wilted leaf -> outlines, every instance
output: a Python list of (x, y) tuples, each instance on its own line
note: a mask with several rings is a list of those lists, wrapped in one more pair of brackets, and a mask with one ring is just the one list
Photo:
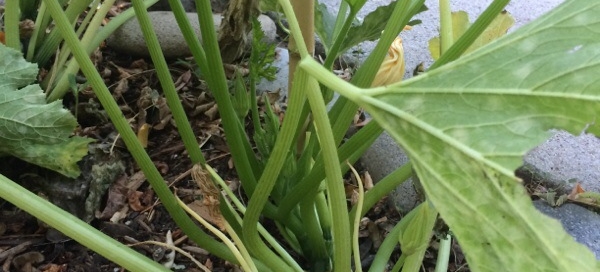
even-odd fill
[(549, 137), (548, 129), (559, 128), (578, 134), (585, 128), (600, 136), (600, 126), (594, 123), (600, 114), (600, 82), (596, 79), (600, 71), (600, 21), (600, 2), (571, 0), (566, 2), (549, 14), (493, 43), (440, 68), (394, 86), (357, 92), (339, 91), (367, 110), (372, 116), (407, 152), (429, 199), (452, 230), (462, 247), (472, 271), (547, 271), (599, 271), (598, 263), (593, 253), (570, 237), (558, 222), (543, 215), (534, 208), (524, 188), (514, 174), (514, 169), (521, 165), (523, 154)]
[(58, 172), (69, 177), (79, 177), (80, 171), (76, 163), (88, 153), (87, 145), (93, 140), (80, 137), (70, 137), (77, 124), (76, 120), (67, 110), (63, 109), (60, 100), (46, 104), (45, 95), (38, 85), (29, 85), (17, 91), (17, 88), (22, 87), (34, 81), (37, 73), (37, 68), (24, 60), (19, 52), (0, 45), (0, 142), (0, 154), (9, 154), (29, 162)]
[[(464, 53), (465, 55), (491, 42), (492, 41), (501, 37), (507, 33), (508, 29), (514, 25), (514, 19), (508, 12), (504, 11), (498, 15), (484, 31)], [(470, 24), (469, 18), (467, 13), (463, 11), (452, 12), (452, 22), (453, 40), (455, 41), (459, 39), (465, 32), (469, 28)], [(440, 57), (440, 37), (435, 37), (429, 41), (429, 49), (433, 59), (436, 60)]]

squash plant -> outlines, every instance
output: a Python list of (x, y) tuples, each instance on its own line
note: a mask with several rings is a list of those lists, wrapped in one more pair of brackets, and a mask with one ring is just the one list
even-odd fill
[[(299, 60), (294, 75), (286, 115), (282, 123), (272, 125), (274, 138), (246, 135), (227, 88), (212, 18), (209, 1), (196, 0), (202, 32), (202, 44), (191, 32), (179, 1), (169, 1), (189, 45), (215, 97), (236, 169), (249, 202), (243, 206), (232, 193), (220, 198), (220, 209), (229, 233), (239, 250), (218, 241), (196, 226), (180, 206), (137, 139), (80, 43), (58, 3), (43, 0), (57, 27), (125, 143), (173, 219), (190, 239), (217, 256), (253, 271), (350, 271), (352, 266), (355, 221), (391, 189), (408, 178), (414, 168), (425, 190), (427, 201), (404, 217), (385, 239), (370, 269), (374, 271), (383, 271), (395, 244), (400, 243), (402, 256), (393, 270), (418, 271), (431, 236), (434, 222), (439, 215), (448, 225), (462, 247), (472, 271), (594, 271), (600, 268), (593, 254), (567, 234), (558, 223), (535, 210), (527, 194), (513, 172), (520, 164), (524, 153), (547, 138), (549, 128), (561, 128), (577, 134), (585, 129), (597, 135), (600, 131), (594, 123), (600, 109), (597, 81), (600, 25), (596, 21), (600, 5), (590, 1), (569, 1), (532, 23), (465, 56), (461, 56), (507, 4), (508, 0), (496, 0), (458, 40), (449, 46), (442, 32), (442, 54), (430, 70), (412, 79), (382, 87), (369, 88), (391, 43), (423, 4), (423, 0), (398, 0), (392, 8), (378, 45), (350, 82), (343, 81), (330, 72), (329, 65), (340, 52), (357, 13), (366, 1), (350, 0), (343, 2), (338, 21), (329, 34), (332, 41), (324, 67), (313, 59), (302, 37), (313, 33), (302, 32), (294, 9), (288, 0), (277, 1), (288, 20)], [(38, 198), (6, 179), (0, 181), (0, 196), (40, 218), (80, 242), (131, 270), (154, 267), (152, 262), (121, 247), (50, 205), (41, 205)], [(350, 166), (385, 128), (406, 151), (412, 161), (386, 177), (361, 197), (361, 206), (348, 211), (341, 177)], [(227, 192), (220, 178), (206, 162), (187, 121), (141, 0), (132, 0), (134, 8), (141, 25), (166, 97), (191, 160), (197, 165), (197, 174)], [(375, 119), (345, 142), (341, 141), (358, 106), (365, 108)], [(262, 220), (272, 220), (283, 240), (278, 241), (262, 228)], [(331, 89), (343, 95), (328, 113), (324, 104)], [(94, 238), (113, 244), (119, 251), (119, 256), (101, 248)], [(265, 147), (260, 157), (251, 149), (250, 137)], [(295, 252), (303, 261), (294, 259), (283, 245)], [(441, 259), (437, 268), (441, 272), (447, 260)], [(123, 256), (131, 256), (136, 264), (128, 263)], [(361, 270), (359, 260), (355, 260), (354, 269)], [(265, 130), (268, 125), (255, 122)], [(81, 236), (83, 228), (90, 237)], [(295, 8), (303, 1), (293, 1)]]

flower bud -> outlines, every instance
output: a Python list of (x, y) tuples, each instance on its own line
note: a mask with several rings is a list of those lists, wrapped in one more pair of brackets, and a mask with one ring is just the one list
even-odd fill
[(386, 56), (380, 67), (374, 80), (371, 85), (371, 87), (375, 87), (387, 85), (401, 81), (404, 75), (405, 70), (404, 53), (403, 49), (402, 40), (399, 36), (393, 42), (390, 47)]

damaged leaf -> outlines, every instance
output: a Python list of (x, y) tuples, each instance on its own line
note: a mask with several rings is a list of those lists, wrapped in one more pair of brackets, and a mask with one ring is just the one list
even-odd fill
[(44, 93), (38, 85), (26, 85), (35, 81), (37, 70), (36, 66), (25, 61), (19, 52), (4, 46), (0, 44), (0, 141), (4, 144), (0, 145), (0, 154), (11, 155), (26, 161), (52, 170), (73, 178), (79, 176), (80, 172), (77, 162), (88, 153), (88, 144), (93, 141), (87, 138), (71, 136), (77, 124), (76, 120), (73, 115), (63, 108), (61, 102), (57, 101), (47, 104)]

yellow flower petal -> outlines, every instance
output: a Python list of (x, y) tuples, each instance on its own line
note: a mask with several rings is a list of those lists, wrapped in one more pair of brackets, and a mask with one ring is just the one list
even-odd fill
[(398, 36), (391, 45), (385, 58), (381, 65), (375, 78), (371, 86), (372, 87), (382, 86), (387, 85), (401, 81), (404, 75), (405, 69), (404, 55), (402, 43), (402, 39)]

